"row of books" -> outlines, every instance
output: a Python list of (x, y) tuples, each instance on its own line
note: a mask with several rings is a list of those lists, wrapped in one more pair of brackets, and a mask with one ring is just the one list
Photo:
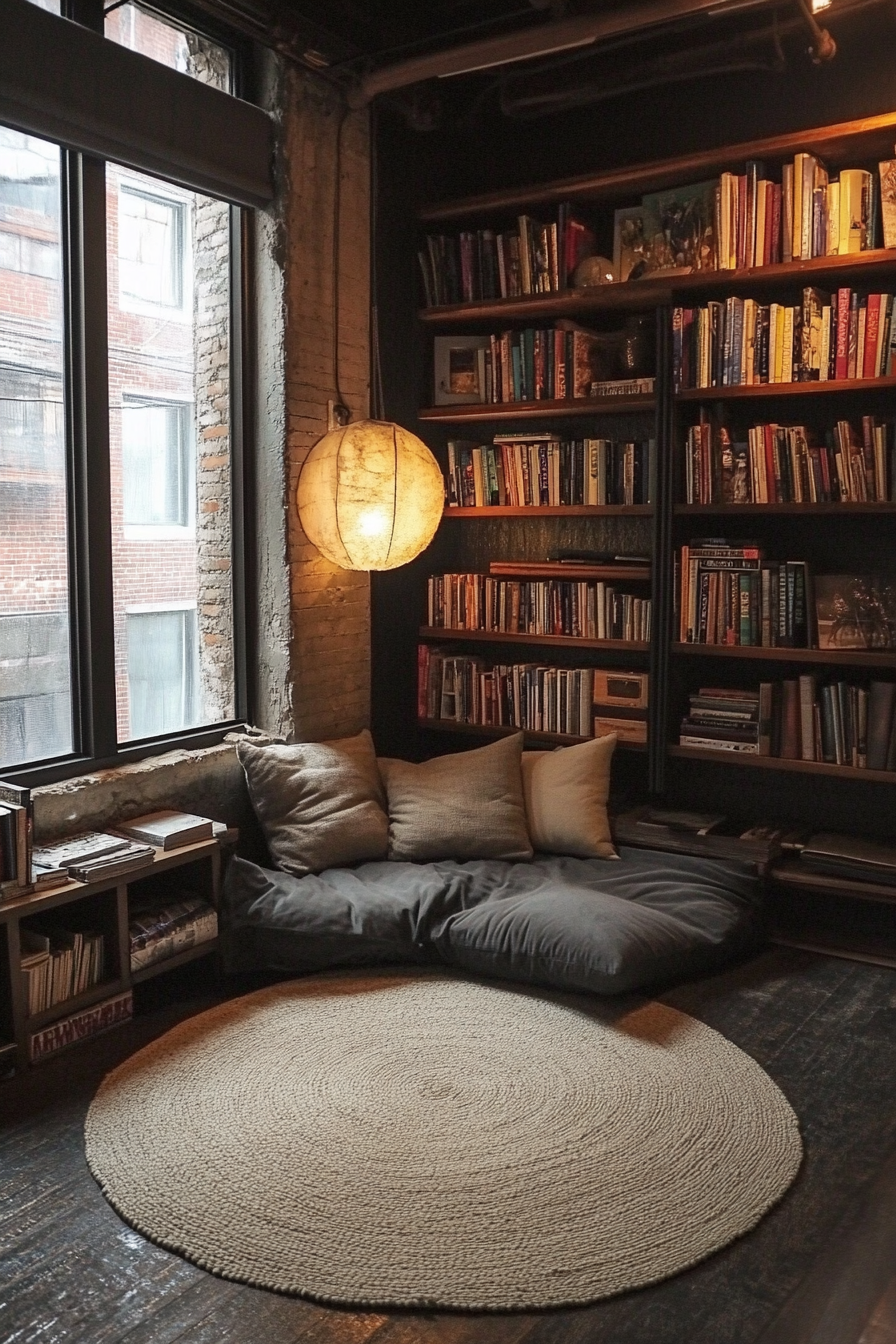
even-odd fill
[[(764, 162), (748, 160), (742, 173), (725, 172), (715, 179), (645, 194), (640, 205), (615, 211), (612, 278), (621, 282), (659, 272), (742, 269), (827, 255), (847, 255), (878, 247), (896, 247), (896, 218), (889, 191), (881, 193), (880, 180), (893, 175), (893, 161), (879, 163), (879, 177), (864, 168), (846, 168), (833, 178), (819, 157), (801, 152), (782, 166), (780, 183), (768, 176)], [(573, 282), (576, 264), (595, 250), (595, 233), (562, 203), (555, 221), (545, 224), (527, 215), (518, 216), (516, 228), (467, 230), (455, 235), (429, 235), (418, 254), (426, 306), (562, 291)]]
[(796, 153), (793, 162), (783, 164), (781, 184), (764, 177), (764, 164), (748, 160), (744, 174), (722, 173), (717, 200), (718, 218), (718, 269), (740, 269), (820, 256), (856, 253), (877, 245), (878, 197), (873, 173), (859, 168), (841, 170), (840, 177), (832, 180), (823, 163), (810, 153)]
[(863, 296), (845, 286), (830, 295), (815, 287), (807, 287), (799, 305), (767, 304), (734, 296), (695, 308), (673, 308), (673, 383), (676, 391), (729, 386), (874, 378), (891, 375), (896, 367), (896, 325), (893, 321), (893, 294), (877, 293)]
[(553, 292), (567, 289), (579, 259), (594, 252), (594, 234), (583, 222), (572, 214), (568, 203), (560, 203), (555, 221), (544, 224), (527, 215), (519, 215), (515, 226), (498, 232), (491, 228), (461, 231), (458, 235), (428, 235), (418, 255), (426, 305), (431, 306)]
[(651, 632), (651, 600), (620, 591), (604, 581), (498, 579), (477, 572), (430, 576), (427, 588), (427, 625), (434, 628), (594, 639), (649, 641)]
[(758, 690), (704, 687), (689, 697), (689, 713), (681, 724), (679, 743), (691, 747), (849, 766), (859, 769), (896, 771), (896, 683), (873, 680), (868, 687), (841, 680), (820, 685), (813, 674), (795, 679), (760, 683)]
[[(567, 319), (560, 319), (553, 328), (528, 328), (491, 334), (472, 354), (476, 362), (475, 370), (471, 369), (467, 381), (477, 389), (477, 399), (486, 404), (498, 404), (591, 397), (592, 383), (603, 376), (601, 349), (605, 339)], [(438, 405), (441, 380), (437, 369), (442, 347), (436, 345), (436, 401)]]
[(809, 648), (814, 627), (810, 610), (811, 589), (809, 569), (805, 561), (765, 562), (758, 548), (682, 547), (680, 562), (680, 637), (683, 642), (716, 645)]
[(642, 744), (647, 740), (647, 676), (642, 673), (629, 674), (590, 668), (561, 668), (528, 663), (487, 666), (482, 659), (418, 646), (418, 717), (480, 726), (503, 727), (586, 738), (615, 732), (621, 740)]
[(0, 900), (10, 899), (34, 890), (34, 875), (32, 865), (33, 808), (30, 788), (2, 781), (0, 785)]
[(879, 502), (896, 501), (896, 424), (868, 415), (862, 417), (860, 432), (844, 419), (819, 435), (804, 425), (759, 424), (748, 429), (746, 441), (733, 442), (728, 427), (706, 419), (688, 429), (685, 457), (685, 495), (688, 503), (764, 503)]
[(29, 1036), (29, 1058), (32, 1063), (47, 1058), (80, 1041), (89, 1039), (131, 1019), (133, 1015), (133, 990), (126, 990), (50, 1024)]
[(620, 442), (604, 439), (563, 440), (549, 433), (526, 435), (496, 435), (491, 446), (458, 440), (448, 441), (447, 507), (606, 505), (650, 504), (655, 440)]
[(534, 732), (546, 732), (590, 738), (593, 732), (593, 702), (594, 670), (590, 668), (569, 669), (528, 664), (486, 666), (481, 659), (435, 651), (421, 644), (419, 661), (418, 707), (421, 717), (473, 725), (513, 727)]
[(156, 902), (146, 904), (132, 910), (129, 922), (130, 970), (134, 972), (168, 959), (198, 945), (214, 940), (218, 933), (217, 911), (203, 898), (188, 891), (173, 892), (172, 898), (161, 905)]
[(98, 932), (70, 930), (52, 921), (21, 926), (21, 963), (24, 996), (29, 1015), (34, 1015), (85, 991), (102, 981), (104, 974), (104, 937)]

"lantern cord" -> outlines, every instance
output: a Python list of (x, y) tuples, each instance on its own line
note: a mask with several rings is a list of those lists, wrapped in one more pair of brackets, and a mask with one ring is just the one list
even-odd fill
[(385, 418), (385, 402), (383, 389), (378, 304), (378, 217), (379, 199), (378, 176), (378, 120), (377, 107), (374, 101), (370, 114), (370, 196), (371, 200), (370, 217), (370, 280), (372, 300), (371, 309), (370, 336), (371, 347), (372, 417), (379, 420)]
[(339, 309), (341, 190), (342, 164), (342, 142), (343, 132), (350, 110), (346, 104), (341, 112), (336, 137), (334, 200), (333, 213), (332, 270), (333, 318), (333, 377), (336, 402), (338, 406), (346, 409), (340, 385), (339, 368)]

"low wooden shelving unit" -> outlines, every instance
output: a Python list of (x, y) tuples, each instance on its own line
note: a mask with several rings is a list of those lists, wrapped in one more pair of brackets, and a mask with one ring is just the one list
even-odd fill
[[(133, 986), (217, 951), (218, 939), (207, 940), (165, 959), (132, 972), (130, 964), (129, 925), (129, 895), (137, 887), (142, 897), (162, 877), (182, 868), (192, 890), (218, 909), (221, 883), (222, 851), (218, 839), (208, 839), (168, 851), (156, 850), (151, 860), (121, 876), (85, 882), (73, 881), (42, 891), (17, 896), (0, 904), (0, 1062), (20, 1068), (31, 1062), (33, 1035), (83, 1010), (131, 990)], [(25, 1001), (21, 963), (21, 923), (31, 918), (79, 905), (84, 908), (75, 914), (77, 923), (85, 922), (103, 933), (106, 976), (100, 983), (41, 1012), (29, 1015)], [(165, 882), (159, 884), (159, 904), (174, 898), (165, 894)]]

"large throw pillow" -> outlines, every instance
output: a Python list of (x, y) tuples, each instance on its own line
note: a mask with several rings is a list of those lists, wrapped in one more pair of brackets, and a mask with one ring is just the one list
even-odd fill
[(371, 735), (366, 729), (354, 737), (329, 742), (259, 746), (241, 741), (236, 749), (246, 775), (251, 801), (264, 831), (273, 862), (280, 868), (299, 876), (386, 857), (388, 850), (388, 821), (384, 806), (385, 800)]
[(428, 862), (441, 859), (468, 860), (476, 859), (529, 860), (533, 853), (526, 826), (520, 764), (523, 736), (519, 733), (480, 748), (415, 764), (395, 759), (379, 760), (388, 798), (390, 860)]
[(617, 738), (612, 734), (554, 751), (522, 753), (522, 773), (526, 813), (530, 837), (536, 850), (582, 858), (616, 858), (607, 812), (611, 761)]

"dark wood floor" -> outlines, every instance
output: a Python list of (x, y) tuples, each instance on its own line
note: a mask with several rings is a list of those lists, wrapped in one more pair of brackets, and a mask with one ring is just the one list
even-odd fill
[(215, 999), (214, 986), (181, 985), (178, 1005), (148, 1004), (136, 1022), (0, 1086), (0, 1340), (5, 1344), (327, 1344), (694, 1344), (896, 1344), (896, 971), (783, 949), (769, 949), (745, 966), (661, 996), (668, 1002), (703, 1019), (751, 1054), (782, 1087), (801, 1119), (806, 1161), (794, 1189), (753, 1233), (696, 1268), (668, 1282), (584, 1309), (499, 1316), (339, 1311), (219, 1280), (145, 1241), (121, 1222), (104, 1201), (84, 1165), (82, 1117), (103, 1073), (140, 1045)]

